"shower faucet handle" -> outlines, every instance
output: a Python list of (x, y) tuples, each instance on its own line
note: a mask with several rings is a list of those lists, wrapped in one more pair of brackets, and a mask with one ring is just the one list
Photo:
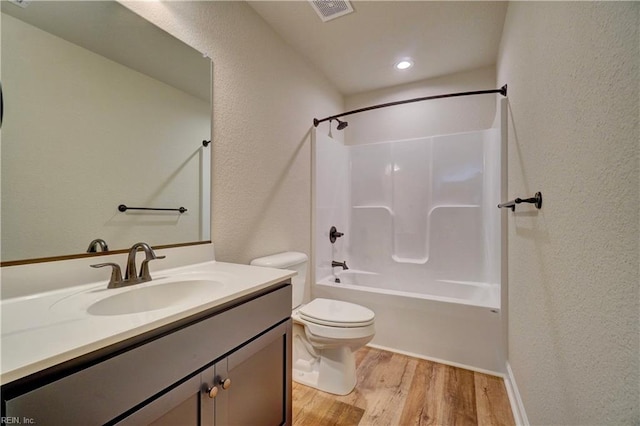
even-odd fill
[(330, 241), (332, 244), (335, 243), (336, 239), (343, 236), (344, 234), (340, 232), (338, 232), (335, 226), (332, 226), (330, 229), (329, 238), (330, 236)]

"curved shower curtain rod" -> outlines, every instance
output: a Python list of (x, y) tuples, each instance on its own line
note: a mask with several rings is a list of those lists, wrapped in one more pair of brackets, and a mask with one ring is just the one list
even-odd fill
[(423, 101), (436, 99), (484, 94), (499, 93), (503, 96), (507, 97), (507, 86), (506, 84), (499, 89), (486, 90), (466, 92), (462, 92), (439, 95), (411, 99), (381, 104), (358, 109), (331, 116), (321, 119), (314, 118), (313, 121), (314, 127), (317, 127), (320, 123), (329, 120), (333, 120), (345, 116), (381, 108), (403, 104)]

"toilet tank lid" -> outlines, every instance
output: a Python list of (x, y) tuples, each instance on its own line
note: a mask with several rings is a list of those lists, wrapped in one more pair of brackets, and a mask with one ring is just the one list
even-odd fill
[(255, 259), (250, 262), (251, 265), (258, 266), (276, 268), (285, 268), (300, 264), (307, 261), (309, 257), (304, 253), (290, 251), (292, 252), (285, 252), (259, 258)]

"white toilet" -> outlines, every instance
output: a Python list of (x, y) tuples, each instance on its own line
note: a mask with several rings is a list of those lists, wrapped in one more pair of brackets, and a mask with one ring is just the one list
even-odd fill
[(297, 382), (332, 394), (343, 395), (349, 394), (354, 388), (356, 383), (356, 373), (355, 358), (353, 352), (368, 343), (374, 336), (374, 312), (362, 306), (342, 301), (318, 298), (302, 306), (308, 257), (304, 253), (294, 252), (285, 252), (252, 260), (251, 265), (274, 268), (295, 270), (299, 274), (292, 278), (293, 298), (292, 302), (293, 336), (293, 379)]

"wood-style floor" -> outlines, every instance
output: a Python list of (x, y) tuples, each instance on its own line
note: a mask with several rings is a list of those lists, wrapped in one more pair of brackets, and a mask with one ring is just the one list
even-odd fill
[(293, 389), (293, 426), (351, 425), (372, 426), (436, 425), (440, 426), (459, 425), (479, 425), (488, 426), (515, 425), (503, 380), (497, 377), (377, 349), (365, 347), (356, 352), (358, 382), (354, 391), (347, 396), (338, 396), (322, 392), (294, 382)]

